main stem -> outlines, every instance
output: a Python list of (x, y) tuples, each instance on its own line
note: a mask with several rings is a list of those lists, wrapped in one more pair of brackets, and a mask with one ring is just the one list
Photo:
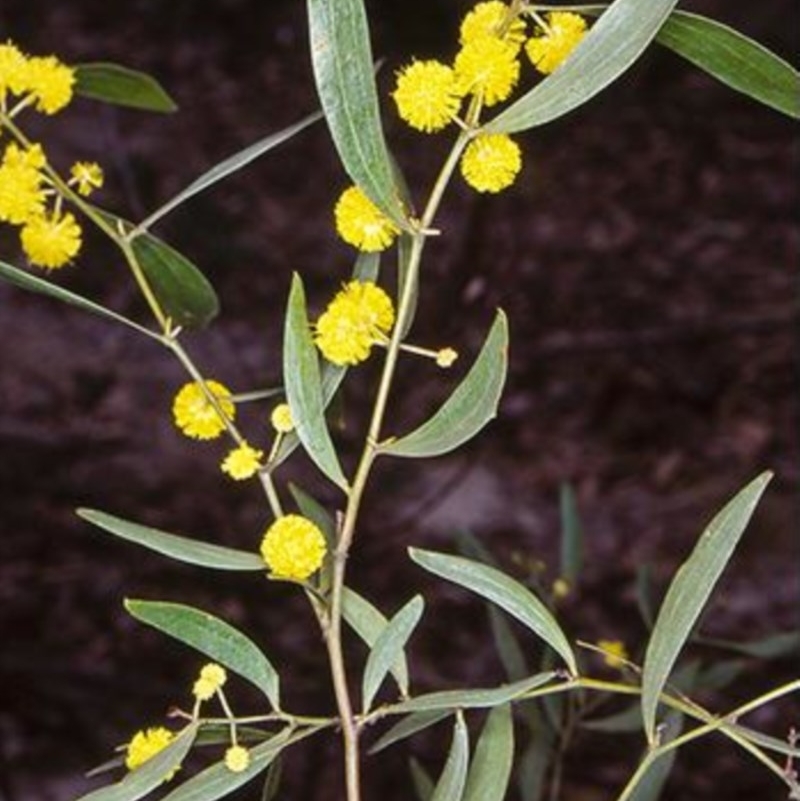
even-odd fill
[(342, 599), (345, 583), (347, 559), (354, 535), (364, 489), (377, 452), (382, 426), (401, 345), (413, 304), (414, 288), (417, 284), (422, 253), (431, 226), (445, 189), (469, 137), (469, 133), (461, 132), (435, 183), (422, 217), (412, 233), (412, 244), (394, 328), (388, 349), (365, 443), (352, 484), (334, 555), (328, 626), (325, 634), (334, 690), (343, 738), (347, 801), (360, 801), (360, 781), (359, 726), (353, 711), (342, 648)]

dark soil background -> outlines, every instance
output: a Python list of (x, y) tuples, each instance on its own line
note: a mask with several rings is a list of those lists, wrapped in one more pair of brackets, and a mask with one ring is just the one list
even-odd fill
[[(653, 49), (631, 73), (584, 109), (522, 139), (527, 163), (517, 187), (496, 198), (479, 198), (457, 182), (441, 214), (442, 237), (428, 249), (416, 342), (457, 348), (463, 356), (449, 375), (417, 362), (404, 363), (391, 416), (400, 432), (435, 408), (473, 357), (498, 305), (509, 314), (512, 336), (510, 373), (500, 417), (461, 454), (431, 462), (378, 464), (352, 564), (352, 584), (392, 612), (416, 591), (425, 591), (429, 608), (410, 651), (419, 691), (502, 681), (483, 606), (409, 565), (407, 545), (452, 549), (455, 534), (468, 528), (521, 580), (537, 569), (548, 583), (557, 575), (559, 485), (570, 480), (576, 491), (587, 539), (584, 576), (560, 615), (572, 637), (624, 639), (634, 651), (647, 633), (635, 606), (636, 567), (650, 563), (659, 593), (712, 515), (741, 486), (765, 468), (776, 474), (705, 619), (703, 633), (745, 641), (798, 626), (798, 397), (796, 352), (798, 239), (797, 140), (793, 123), (706, 78), (668, 52)], [(223, 446), (182, 440), (169, 423), (170, 398), (184, 379), (178, 366), (152, 344), (65, 306), (1, 285), (0, 307), (0, 800), (62, 801), (92, 787), (81, 773), (108, 758), (111, 748), (182, 703), (201, 660), (135, 623), (121, 611), (124, 596), (183, 601), (214, 611), (257, 637), (285, 670), (289, 708), (316, 713), (333, 708), (325, 665), (309, 612), (286, 587), (180, 566), (102, 535), (74, 517), (74, 507), (89, 506), (201, 538), (253, 549), (268, 520), (258, 488), (222, 481), (216, 465)], [(66, 113), (35, 128), (57, 166), (92, 158), (104, 163), (109, 178), (99, 202), (138, 220), (218, 160), (314, 109), (302, 3), (236, 0), (106, 3), (99, 0), (2, 0), (0, 35), (35, 53), (57, 52), (67, 62), (113, 60), (157, 75), (181, 106), (173, 116), (148, 115), (79, 101)], [(167, 217), (157, 231), (199, 264), (220, 291), (224, 314), (210, 330), (187, 336), (188, 346), (206, 372), (239, 390), (279, 383), (281, 317), (292, 270), (302, 272), (315, 311), (347, 276), (353, 256), (333, 235), (329, 209), (346, 181), (320, 125)], [(386, 2), (371, 2), (376, 52), (388, 59), (380, 78), (384, 97), (393, 72), (410, 55), (448, 57), (463, 3), (452, 0)], [(681, 751), (666, 799), (780, 799), (783, 787), (727, 741), (716, 739)], [(575, 800), (615, 798), (643, 745), (638, 737), (583, 735), (576, 742), (561, 798)], [(131, 316), (144, 313), (118, 256), (94, 234), (79, 261), (58, 280)], [(798, 13), (790, 0), (764, 0), (756, 7), (709, 0), (686, 8), (716, 15), (791, 59), (798, 50)], [(335, 739), (320, 738), (296, 749), (289, 759), (282, 798), (309, 801), (339, 798), (340, 768)], [(368, 797), (407, 798), (406, 763), (411, 751), (435, 774), (450, 734), (441, 726), (409, 747), (366, 761)], [(386, 133), (419, 199), (430, 184), (448, 137), (420, 138), (402, 127), (387, 104)], [(737, 683), (703, 700), (723, 711), (797, 674), (797, 656), (766, 664), (750, 660)], [(374, 372), (372, 364), (357, 371), (345, 394), (342, 442), (354, 454)], [(750, 722), (779, 737), (798, 721), (797, 706), (785, 701), (760, 711)], [(335, 508), (340, 499), (298, 458), (284, 470)], [(2, 258), (22, 265), (14, 236), (1, 232)], [(244, 425), (257, 438), (264, 411)], [(255, 699), (233, 690), (241, 710)], [(255, 784), (239, 797), (259, 798)]]

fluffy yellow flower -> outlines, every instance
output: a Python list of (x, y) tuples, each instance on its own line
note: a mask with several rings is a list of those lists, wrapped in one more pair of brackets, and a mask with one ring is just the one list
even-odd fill
[(48, 269), (56, 269), (63, 266), (76, 256), (81, 246), (81, 229), (70, 212), (60, 215), (54, 212), (51, 216), (44, 214), (30, 218), (23, 226), (20, 236), (22, 248), (32, 264)]
[(442, 368), (448, 368), (452, 366), (458, 358), (458, 352), (452, 348), (448, 347), (439, 350), (436, 354), (435, 360), (437, 365)]
[(569, 12), (552, 12), (547, 17), (547, 28), (530, 39), (525, 46), (526, 53), (537, 70), (544, 74), (549, 74), (562, 64), (584, 36), (587, 30), (586, 21), (579, 15)]
[(315, 324), (315, 342), (326, 359), (337, 365), (356, 364), (368, 358), (372, 345), (385, 341), (394, 323), (394, 309), (391, 299), (382, 289), (373, 283), (354, 280), (347, 284), (335, 297)]
[(277, 577), (304, 581), (321, 567), (327, 548), (324, 536), (317, 526), (305, 517), (291, 514), (279, 518), (270, 526), (265, 535), (260, 548), (262, 557), (272, 573)]
[(415, 61), (398, 73), (396, 87), (392, 96), (397, 106), (399, 116), (412, 127), (427, 133), (438, 131), (447, 126), (459, 111), (461, 96), (457, 88), (455, 74), (453, 69), (435, 60)]
[(625, 662), (628, 658), (628, 652), (623, 642), (618, 640), (599, 640), (596, 645), (603, 651), (605, 664), (610, 667), (615, 668), (622, 668)]
[(368, 198), (360, 188), (353, 186), (344, 191), (337, 202), (334, 211), (335, 220), (337, 231), (344, 241), (365, 252), (379, 252), (390, 246), (399, 232), (397, 226), (379, 210), (377, 206)]
[(509, 6), (500, 0), (488, 0), (488, 2), (480, 2), (464, 17), (460, 29), (460, 44), (463, 46), (476, 39), (487, 36), (493, 36), (513, 44), (518, 50), (525, 39), (525, 21), (518, 17), (514, 18), (501, 36), (501, 30), (505, 23), (508, 15)]
[(256, 474), (260, 466), (260, 461), (263, 457), (263, 451), (254, 448), (245, 442), (230, 451), (221, 464), (221, 470), (235, 480), (244, 480), (249, 478)]
[(102, 169), (97, 163), (91, 162), (76, 162), (71, 169), (71, 178), (69, 183), (76, 186), (78, 193), (84, 196), (89, 196), (94, 190), (102, 187), (104, 180), (104, 175)]
[(292, 417), (290, 408), (287, 403), (281, 403), (274, 407), (271, 413), (270, 420), (272, 426), (278, 433), (285, 434), (291, 432), (294, 428), (294, 423)]
[(224, 667), (216, 663), (207, 663), (201, 670), (198, 678), (194, 683), (192, 693), (199, 701), (206, 701), (212, 698), (215, 693), (224, 685), (227, 680), (227, 673)]
[(28, 60), (26, 80), (26, 90), (35, 98), (35, 107), (38, 111), (51, 115), (63, 109), (72, 99), (75, 80), (74, 70), (62, 63), (54, 55), (44, 57), (35, 57)]
[[(225, 422), (210, 403), (198, 382), (190, 382), (182, 387), (175, 397), (172, 408), (175, 424), (187, 437), (203, 440), (216, 439), (225, 429)], [(217, 400), (222, 411), (229, 420), (233, 420), (235, 416), (235, 406), (232, 400), (230, 391), (222, 384), (213, 380), (206, 380), (205, 385)]]
[[(127, 746), (125, 761), (125, 766), (130, 770), (136, 769), (160, 752), (170, 744), (174, 738), (174, 733), (163, 727), (153, 727), (136, 733)], [(167, 776), (166, 780), (171, 779), (177, 769)]]
[(0, 105), (5, 105), (7, 93), (19, 95), (24, 91), (27, 79), (27, 69), (28, 61), (24, 54), (11, 42), (0, 44)]
[(462, 174), (467, 183), (478, 191), (496, 193), (510, 186), (514, 181), (521, 168), (521, 152), (519, 146), (506, 134), (486, 134), (477, 136), (465, 149), (460, 165)]
[(12, 142), (6, 147), (0, 167), (0, 221), (8, 222), (15, 225), (20, 225), (35, 217), (41, 217), (44, 213), (45, 194), (42, 186), (44, 178), (40, 170), (46, 161), (42, 147), (37, 144), (23, 150)]
[(513, 44), (494, 37), (485, 36), (472, 39), (464, 45), (456, 56), (454, 67), (460, 92), (473, 94), (482, 98), (482, 102), (487, 106), (491, 106), (508, 98), (519, 78), (520, 68), (517, 56), (518, 48)]
[(250, 754), (248, 750), (242, 746), (235, 745), (228, 748), (225, 754), (224, 761), (228, 770), (235, 773), (240, 773), (245, 771), (250, 765)]

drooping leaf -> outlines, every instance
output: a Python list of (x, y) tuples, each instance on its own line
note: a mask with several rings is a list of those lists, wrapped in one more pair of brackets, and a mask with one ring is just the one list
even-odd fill
[(229, 175), (241, 169), (294, 136), (321, 118), (321, 112), (315, 112), (278, 132), (268, 135), (220, 162), (197, 178), (174, 197), (150, 214), (137, 228), (147, 230), (166, 215), (189, 199), (213, 185)]
[(446, 709), (441, 709), (417, 712), (409, 714), (392, 727), (373, 744), (369, 750), (369, 754), (373, 755), (396, 743), (408, 738), (419, 732), (432, 726), (451, 715), (453, 711)]
[(191, 777), (165, 796), (161, 801), (215, 801), (229, 794), (267, 769), (289, 743), (291, 730), (287, 728), (270, 740), (250, 749), (250, 764), (243, 772), (234, 773), (225, 764), (224, 760), (219, 761)]
[(166, 315), (177, 325), (188, 328), (204, 327), (219, 313), (219, 302), (213, 287), (197, 267), (179, 252), (159, 239), (148, 233), (142, 233), (134, 238), (131, 244), (135, 256), (153, 292)]
[(431, 797), (431, 801), (461, 801), (466, 781), (469, 757), (469, 741), (467, 728), (462, 715), (457, 713), (451, 746), (445, 765)]
[(297, 434), (309, 456), (328, 478), (345, 490), (348, 486), (330, 436), (324, 414), (325, 405), (322, 388), (318, 353), (314, 345), (307, 316), (305, 294), (301, 278), (295, 273), (292, 283), (286, 316), (283, 358), (283, 371), (287, 397)]
[(615, 0), (592, 27), (563, 64), (485, 126), (484, 131), (494, 133), (512, 133), (536, 127), (561, 117), (591, 99), (625, 72), (638, 58), (652, 41), (676, 4), (677, 0)]
[(499, 311), (478, 357), (467, 375), (446, 402), (428, 421), (411, 433), (398, 439), (389, 441), (380, 447), (380, 452), (394, 456), (417, 458), (434, 456), (449, 452), (473, 437), (495, 416), (505, 380), (507, 367), (508, 335), (506, 315)]
[(390, 619), (377, 638), (367, 660), (362, 681), (362, 698), (363, 712), (367, 713), (380, 686), (391, 667), (403, 654), (405, 645), (419, 621), (424, 609), (424, 600), (417, 594)]
[(0, 277), (9, 283), (22, 289), (47, 296), (113, 321), (121, 323), (151, 338), (160, 339), (157, 335), (146, 328), (111, 310), (84, 297), (6, 263), (0, 260)]
[(379, 274), (380, 262), (380, 253), (360, 252), (353, 267), (353, 279), (363, 282), (376, 282)]
[(507, 791), (513, 766), (514, 748), (514, 738), (512, 712), (509, 703), (494, 707), (489, 714), (477, 744), (468, 775), (463, 801), (503, 801)]
[(562, 483), (560, 490), (561, 551), (561, 577), (567, 580), (572, 588), (576, 584), (579, 576), (582, 562), (583, 542), (583, 532), (574, 491), (570, 483)]
[(76, 74), (75, 93), (84, 97), (104, 102), (153, 112), (170, 113), (178, 110), (175, 102), (157, 81), (147, 74), (112, 63), (88, 63), (75, 66)]
[(125, 520), (96, 510), (86, 509), (77, 509), (78, 516), (98, 527), (123, 539), (135, 543), (183, 562), (219, 570), (248, 571), (265, 571), (265, 564), (259, 555), (199, 541), (165, 532)]
[(405, 216), (400, 202), (391, 159), (382, 130), (367, 20), (363, 0), (307, 0), (312, 62), (316, 86), (328, 126), (338, 153), (346, 171), (355, 184), (361, 187), (377, 206), (401, 227), (406, 225)]
[(333, 518), (323, 506), (307, 492), (295, 484), (289, 483), (289, 489), (301, 514), (315, 524), (322, 532), (326, 539), (329, 550), (333, 550), (337, 539), (336, 524)]
[(640, 730), (642, 725), (640, 704), (636, 703), (618, 712), (601, 717), (588, 719), (581, 723), (581, 727), (593, 731), (612, 733), (628, 733)]
[(268, 769), (262, 790), (260, 801), (273, 801), (277, 798), (280, 791), (281, 781), (283, 773), (283, 760), (280, 756), (273, 760)]
[(524, 713), (523, 717), (530, 732), (528, 744), (518, 761), (518, 787), (522, 801), (541, 801), (544, 797), (548, 770), (553, 761), (556, 743), (556, 734), (548, 724), (544, 716), (533, 702), (519, 705)]
[[(672, 749), (653, 761), (649, 768), (630, 794), (630, 801), (657, 801), (662, 795), (663, 790), (677, 756), (677, 749)], [(665, 719), (663, 728), (664, 734), (663, 742), (667, 742), (680, 734), (683, 727), (683, 716), (679, 711), (670, 710)]]
[(703, 533), (690, 556), (678, 570), (668, 590), (659, 612), (644, 658), (642, 681), (642, 711), (646, 735), (651, 744), (655, 741), (656, 713), (660, 695), (678, 656), (741, 536), (772, 474), (766, 471), (740, 491), (713, 519)]
[[(343, 618), (371, 650), (388, 623), (387, 618), (372, 604), (363, 597), (348, 587), (344, 587), (342, 593), (342, 608)], [(409, 690), (409, 680), (407, 662), (402, 651), (392, 665), (391, 671), (397, 682), (402, 695), (407, 697)]]
[(393, 713), (400, 713), (440, 710), (450, 710), (476, 708), (489, 708), (521, 698), (528, 693), (541, 687), (553, 680), (557, 674), (551, 671), (524, 678), (520, 681), (491, 688), (439, 691), (414, 697), (390, 707)]
[(430, 801), (434, 791), (434, 783), (428, 772), (416, 758), (412, 756), (409, 761), (409, 767), (416, 796), (419, 801)]
[(757, 640), (746, 642), (731, 641), (717, 638), (699, 637), (696, 641), (700, 644), (709, 645), (765, 660), (774, 659), (793, 655), (800, 656), (800, 632), (794, 631), (786, 631)]
[(182, 604), (128, 599), (125, 603), (126, 610), (138, 620), (157, 629), (197, 650), (251, 682), (266, 695), (274, 708), (280, 709), (279, 677), (271, 663), (258, 647), (247, 637), (229, 624), (205, 612)]
[(174, 739), (171, 743), (136, 769), (128, 773), (117, 783), (100, 788), (81, 797), (78, 801), (135, 801), (147, 795), (162, 784), (167, 776), (180, 766), (193, 744), (197, 733), (199, 724), (195, 721), (188, 724)]
[[(414, 245), (414, 238), (404, 231), (398, 238), (397, 251), (397, 286), (398, 308), (404, 291), (409, 291), (409, 300), (406, 315), (403, 322), (402, 335), (404, 340), (413, 325), (418, 304), (419, 286), (419, 280), (418, 271), (413, 273), (410, 269), (410, 261)], [(408, 280), (413, 282), (406, 288)]]
[(537, 634), (563, 658), (572, 674), (577, 674), (577, 665), (573, 651), (560, 627), (547, 607), (527, 588), (498, 569), (456, 556), (411, 548), (409, 552), (412, 560), (427, 570), (447, 580), (457, 584), (495, 603)]

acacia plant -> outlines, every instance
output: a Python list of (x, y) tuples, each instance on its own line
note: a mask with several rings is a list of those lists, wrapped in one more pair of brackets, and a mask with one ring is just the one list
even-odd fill
[[(800, 114), (800, 82), (794, 68), (743, 35), (702, 16), (675, 10), (676, 0), (617, 0), (609, 5), (552, 6), (521, 0), (481, 2), (469, 9), (442, 60), (410, 60), (396, 71), (391, 92), (379, 95), (363, 0), (307, 0), (312, 63), (322, 111), (258, 142), (213, 167), (145, 219), (134, 223), (95, 204), (104, 176), (99, 164), (78, 162), (65, 173), (25, 131), (31, 114), (57, 115), (76, 95), (158, 111), (170, 110), (173, 102), (155, 80), (112, 64), (66, 65), (55, 56), (31, 57), (10, 41), (0, 46), (0, 221), (17, 228), (27, 269), (0, 262), (3, 279), (101, 316), (162, 347), (185, 368), (187, 383), (176, 391), (172, 413), (180, 432), (199, 441), (226, 437), (231, 447), (221, 464), (221, 480), (259, 481), (272, 521), (266, 531), (254, 531), (249, 552), (164, 532), (96, 510), (80, 509), (77, 514), (102, 530), (177, 560), (213, 570), (265, 574), (307, 599), (328, 655), (333, 706), (312, 716), (288, 709), (281, 698), (281, 673), (257, 643), (214, 615), (173, 601), (128, 600), (125, 607), (134, 618), (199, 651), (209, 661), (177, 696), (192, 699), (168, 723), (155, 721), (135, 734), (103, 770), (113, 772), (113, 782), (87, 793), (80, 801), (136, 801), (158, 788), (169, 801), (212, 801), (265, 774), (267, 797), (274, 797), (279, 757), (309, 737), (330, 736), (341, 739), (346, 799), (360, 800), (365, 747), (373, 754), (442, 721), (452, 721), (452, 745), (436, 781), (415, 766), (417, 795), (437, 801), (488, 801), (505, 798), (513, 775), (515, 730), (525, 726), (529, 745), (519, 757), (518, 788), (525, 801), (539, 799), (548, 774), (552, 799), (558, 795), (559, 769), (553, 761), (578, 721), (592, 724), (597, 699), (628, 695), (636, 702), (626, 719), (645, 733), (644, 755), (617, 799), (656, 798), (679, 746), (717, 732), (761, 764), (796, 799), (800, 794), (792, 761), (798, 754), (796, 742), (757, 731), (741, 722), (746, 713), (800, 688), (794, 680), (733, 710), (711, 712), (690, 698), (708, 669), (679, 658), (771, 475), (764, 472), (745, 487), (712, 519), (666, 593), (640, 660), (633, 660), (619, 643), (599, 643), (608, 663), (621, 668), (615, 681), (597, 677), (558, 621), (552, 601), (504, 572), (474, 542), (467, 557), (410, 546), (409, 556), (418, 567), (485, 599), (492, 611), (496, 642), (510, 679), (498, 687), (414, 693), (405, 648), (426, 606), (418, 594), (392, 614), (367, 600), (348, 581), (348, 556), (359, 543), (359, 512), (377, 459), (420, 459), (450, 452), (472, 438), (496, 415), (505, 379), (509, 342), (506, 317), (499, 309), (479, 353), (436, 413), (406, 432), (386, 420), (395, 377), (407, 359), (427, 358), (432, 370), (450, 368), (459, 354), (451, 347), (427, 348), (410, 340), (418, 297), (426, 288), (423, 256), (430, 237), (447, 235), (436, 216), (451, 180), (462, 180), (476, 192), (493, 194), (513, 187), (523, 163), (524, 133), (577, 109), (629, 69), (654, 41), (734, 88), (794, 119)], [(198, 193), (282, 143), (323, 116), (351, 186), (343, 188), (332, 214), (340, 238), (358, 251), (351, 276), (317, 319), (309, 320), (303, 278), (290, 276), (283, 339), (283, 369), (271, 389), (230, 389), (204, 371), (192, 356), (183, 332), (207, 326), (219, 311), (215, 291), (196, 266), (151, 232), (160, 219)], [(79, 259), (83, 225), (96, 225), (114, 244), (150, 311), (150, 320), (136, 320), (60, 286), (52, 276)], [(370, 358), (382, 363), (355, 470), (345, 470), (325, 413), (349, 372)], [(407, 188), (382, 132), (380, 107), (423, 134), (450, 137), (451, 147), (428, 191)], [(280, 486), (280, 466), (301, 447), (324, 479), (338, 489), (338, 502), (326, 509), (307, 489)], [(238, 679), (252, 683), (264, 697), (256, 709), (232, 709), (224, 687)], [(238, 406), (268, 401), (270, 426), (245, 433), (236, 421)], [(542, 648), (537, 666), (529, 667), (536, 646), (520, 642), (498, 609), (522, 624)], [(346, 662), (342, 639), (352, 634), (368, 646), (364, 664)], [(382, 255), (394, 249), (398, 280), (387, 282)], [(192, 775), (186, 756), (194, 750), (207, 763)], [(553, 590), (568, 593), (571, 576), (566, 574)], [(480, 727), (477, 744), (470, 748), (470, 731)]]

